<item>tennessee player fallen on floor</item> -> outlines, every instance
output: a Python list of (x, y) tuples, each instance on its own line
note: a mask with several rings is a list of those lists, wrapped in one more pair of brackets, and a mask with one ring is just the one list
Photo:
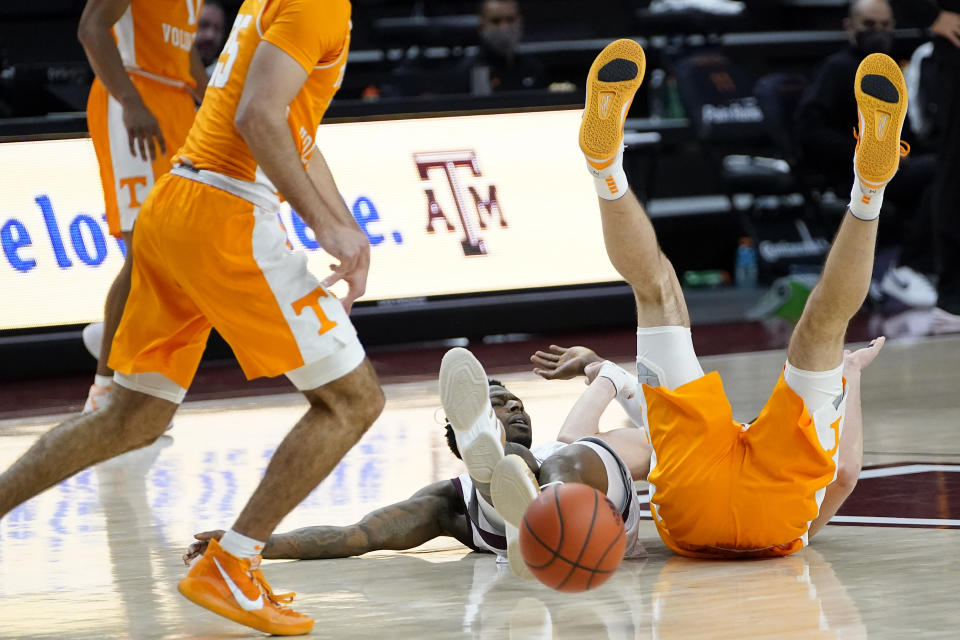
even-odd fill
[[(650, 457), (645, 432), (633, 427), (599, 432), (599, 412), (593, 421), (582, 419), (583, 406), (575, 407), (568, 427), (566, 422), (557, 439), (532, 447), (532, 421), (521, 400), (496, 380), (486, 378), (478, 362), (466, 363), (476, 371), (475, 385), (457, 386), (454, 391), (483, 393), (483, 406), (493, 411), (497, 421), (480, 425), (498, 442), (494, 464), (506, 460), (500, 476), (512, 479), (516, 473), (525, 487), (533, 473), (532, 490), (506, 493), (508, 509), (536, 496), (538, 476), (545, 482), (562, 480), (584, 482), (604, 492), (620, 509), (627, 529), (627, 557), (645, 554), (638, 537), (640, 504), (633, 486), (633, 478), (646, 478)], [(360, 522), (347, 526), (313, 526), (269, 537), (262, 556), (271, 559), (323, 559), (349, 557), (373, 551), (410, 549), (441, 536), (450, 536), (475, 551), (494, 553), (518, 575), (528, 575), (516, 546), (516, 533), (493, 506), (489, 474), (484, 481), (474, 479), (469, 471), (453, 479), (436, 482), (417, 491), (411, 498), (369, 513)], [(615, 367), (584, 346), (565, 349), (564, 378), (585, 374), (584, 368), (594, 362), (594, 374), (603, 365), (609, 373)], [(188, 566), (205, 552), (210, 540), (220, 540), (223, 530), (200, 532), (183, 557)], [(601, 412), (613, 398), (612, 387), (604, 380), (588, 388), (583, 397), (594, 397), (599, 390), (606, 401), (590, 403)], [(450, 421), (445, 425), (447, 444), (454, 455), (461, 458), (458, 442), (470, 443)], [(617, 367), (618, 373), (610, 374), (629, 379), (630, 375)], [(464, 352), (457, 360), (473, 358)]]
[(659, 247), (651, 221), (630, 190), (622, 166), (623, 121), (644, 73), (644, 52), (635, 41), (619, 40), (603, 49), (590, 69), (579, 141), (598, 194), (605, 245), (612, 264), (633, 288), (638, 309), (637, 360), (653, 451), (649, 480), (651, 512), (662, 539), (676, 553), (696, 557), (746, 557), (786, 555), (798, 550), (834, 514), (855, 484), (862, 456), (858, 371), (875, 357), (883, 343), (882, 337), (865, 349), (845, 357), (843, 343), (848, 322), (865, 300), (869, 287), (883, 188), (896, 172), (901, 154), (899, 135), (906, 111), (907, 96), (900, 68), (882, 53), (868, 56), (859, 67), (854, 89), (861, 117), (850, 204), (825, 263), (820, 281), (812, 292), (789, 343), (787, 361), (759, 418), (747, 425), (735, 422), (718, 372), (704, 373), (693, 349), (688, 311), (674, 269)]
[[(286, 375), (308, 400), (310, 408), (279, 445), (257, 489), (220, 543), (211, 545), (178, 586), (181, 593), (195, 603), (232, 620), (271, 634), (290, 635), (309, 632), (314, 620), (287, 607), (293, 594), (275, 595), (259, 569), (260, 551), (278, 522), (317, 486), (381, 413), (385, 397), (348, 316), (351, 305), (365, 291), (370, 255), (369, 241), (346, 206), (312, 137), (342, 78), (350, 40), (349, 0), (247, 0), (241, 7), (184, 146), (176, 153), (173, 170), (159, 179), (144, 203), (137, 222), (131, 289), (114, 342), (109, 364), (116, 372), (113, 399), (105, 409), (72, 418), (44, 435), (0, 477), (0, 515), (81, 469), (155, 440), (164, 430), (191, 384), (212, 325), (227, 340), (248, 377)], [(289, 249), (277, 214), (280, 192), (312, 228), (325, 250), (338, 262), (322, 283), (306, 269), (306, 255)], [(341, 279), (349, 288), (341, 301), (326, 288)]]
[(202, 95), (208, 78), (193, 44), (202, 0), (88, 0), (79, 21), (78, 36), (96, 76), (87, 101), (88, 127), (99, 165), (109, 232), (125, 242), (126, 252), (123, 266), (110, 287), (104, 306), (104, 321), (84, 329), (84, 340), (98, 359), (96, 376), (83, 410), (90, 411), (106, 406), (111, 396), (113, 371), (108, 366), (111, 343), (130, 290), (133, 227), (142, 203), (157, 180), (171, 168), (170, 155), (183, 144), (193, 121), (196, 102)]

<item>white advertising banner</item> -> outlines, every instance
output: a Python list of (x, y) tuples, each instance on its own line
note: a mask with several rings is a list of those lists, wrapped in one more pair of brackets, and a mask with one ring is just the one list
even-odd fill
[[(570, 110), (321, 125), (317, 143), (329, 163), (346, 202), (372, 242), (372, 261), (365, 301), (603, 282), (619, 280), (604, 252), (596, 198), (576, 141), (580, 112)], [(108, 235), (96, 159), (89, 139), (0, 143), (0, 291), (0, 329), (82, 323), (100, 319), (106, 292), (122, 262), (123, 245)], [(286, 206), (280, 213), (294, 249), (308, 251), (311, 269), (322, 278), (331, 262), (301, 219)]]

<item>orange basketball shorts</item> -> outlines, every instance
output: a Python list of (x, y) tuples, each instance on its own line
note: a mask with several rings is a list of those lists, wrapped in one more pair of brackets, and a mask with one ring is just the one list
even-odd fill
[(713, 372), (674, 389), (644, 387), (654, 458), (649, 478), (651, 489), (650, 507), (661, 538), (675, 553), (695, 557), (739, 557), (788, 555), (804, 546), (809, 523), (817, 517), (825, 488), (835, 477), (844, 404), (830, 404), (812, 417), (801, 398), (780, 377), (759, 417), (749, 427), (735, 422), (718, 373)]
[(184, 142), (192, 124), (196, 108), (192, 95), (183, 87), (170, 85), (131, 73), (130, 78), (140, 94), (145, 104), (157, 119), (166, 144), (166, 154), (155, 147), (157, 158), (153, 161), (141, 159), (138, 148), (136, 157), (130, 153), (128, 134), (123, 122), (123, 109), (98, 79), (94, 80), (88, 99), (87, 110), (88, 127), (98, 161), (104, 195), (105, 209), (110, 233), (116, 237), (131, 230), (144, 200), (158, 178), (170, 170), (172, 156)]
[[(189, 387), (201, 357), (211, 327), (215, 327), (232, 348), (247, 377), (274, 376), (336, 359), (332, 370), (311, 373), (317, 387), (355, 369), (365, 356), (343, 305), (306, 268), (307, 255), (290, 249), (275, 206), (265, 207), (218, 188), (168, 173), (160, 178), (143, 205), (134, 235), (134, 256), (131, 289), (112, 348), (109, 365), (120, 374), (160, 374), (185, 390)], [(337, 355), (348, 353), (346, 361)]]

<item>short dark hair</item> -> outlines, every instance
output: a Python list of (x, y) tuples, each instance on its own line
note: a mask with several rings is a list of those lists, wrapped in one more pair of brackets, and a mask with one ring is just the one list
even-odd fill
[[(445, 437), (448, 447), (455, 457), (462, 460), (456, 441), (454, 432), (449, 420), (445, 418), (445, 423), (444, 427), (445, 431)], [(496, 379), (488, 378), (488, 386), (504, 386), (502, 382)]]

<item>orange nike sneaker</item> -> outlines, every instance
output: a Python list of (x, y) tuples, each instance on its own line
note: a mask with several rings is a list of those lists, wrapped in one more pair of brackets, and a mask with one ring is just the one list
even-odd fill
[[(855, 155), (855, 171), (865, 190), (878, 190), (893, 178), (898, 168), (900, 157), (909, 154), (909, 146), (901, 142), (900, 137), (907, 110), (908, 100), (905, 80), (897, 63), (885, 54), (875, 53), (868, 56), (860, 63), (856, 76), (854, 89), (858, 107), (859, 125)], [(865, 204), (869, 204), (870, 195), (865, 192)]]
[(613, 163), (622, 146), (624, 121), (635, 94), (642, 82), (645, 72), (645, 54), (639, 43), (629, 39), (619, 39), (606, 46), (595, 59), (588, 73), (585, 106), (579, 134), (579, 144), (590, 166), (598, 171), (606, 168)]
[(292, 601), (295, 593), (274, 594), (259, 568), (260, 556), (250, 560), (235, 557), (223, 550), (216, 540), (211, 539), (205, 553), (193, 566), (187, 576), (179, 582), (178, 589), (185, 597), (200, 606), (236, 622), (270, 634), (279, 635), (301, 635), (312, 631), (314, 620), (287, 607)]

